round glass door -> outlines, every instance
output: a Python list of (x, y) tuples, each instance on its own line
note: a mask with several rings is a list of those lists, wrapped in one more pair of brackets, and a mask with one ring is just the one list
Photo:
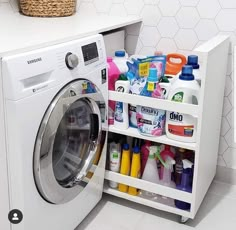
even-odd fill
[(98, 89), (94, 85), (94, 90), (88, 94), (82, 90), (85, 80), (81, 80), (70, 84), (63, 88), (52, 102), (45, 115), (40, 126), (35, 146), (34, 159), (34, 172), (36, 184), (39, 191), (43, 198), (49, 202), (57, 204), (68, 202), (78, 195), (84, 188), (87, 184), (85, 177), (91, 168), (101, 140), (101, 116), (98, 104), (103, 103), (103, 98)]

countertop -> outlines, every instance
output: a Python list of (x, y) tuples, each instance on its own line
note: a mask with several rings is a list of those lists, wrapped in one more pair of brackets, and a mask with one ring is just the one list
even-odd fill
[(141, 18), (134, 16), (121, 17), (113, 16), (88, 16), (77, 14), (69, 17), (53, 18), (37, 18), (24, 16), (18, 13), (6, 13), (0, 15), (0, 57), (18, 52), (22, 52), (55, 44), (99, 33), (104, 32), (122, 27), (136, 23), (141, 22)]

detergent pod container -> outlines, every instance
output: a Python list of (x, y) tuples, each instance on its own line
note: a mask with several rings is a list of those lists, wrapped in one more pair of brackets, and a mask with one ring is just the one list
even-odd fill
[[(167, 111), (166, 118), (166, 134), (168, 138), (178, 141), (189, 142), (196, 142), (197, 122), (197, 118), (190, 115), (180, 113), (172, 111)], [(198, 104), (199, 98), (200, 87), (198, 83), (194, 78), (192, 71), (193, 70), (192, 66), (185, 65), (182, 69), (182, 72), (177, 80), (175, 80), (171, 87), (168, 97), (168, 100), (174, 101), (180, 103)]]
[(195, 78), (195, 79), (199, 84), (200, 86), (201, 84), (201, 77), (199, 68), (200, 68), (198, 61), (198, 56), (196, 55), (189, 55), (188, 58), (187, 65), (191, 65), (193, 68), (193, 74)]
[[(176, 186), (177, 189), (180, 190), (191, 193), (192, 191), (192, 180), (193, 174), (192, 169), (193, 163), (190, 161), (186, 159), (184, 159), (183, 162), (183, 172), (181, 182), (181, 184)], [(191, 205), (189, 203), (177, 200), (175, 200), (175, 204), (177, 208), (184, 210), (189, 210)]]
[[(139, 132), (144, 135), (153, 136), (159, 136), (163, 134), (164, 127), (165, 121), (165, 111), (163, 110), (153, 108), (144, 106), (137, 105), (136, 109), (137, 113), (136, 116), (138, 128)], [(162, 90), (161, 89), (159, 83), (158, 85), (157, 70), (156, 68), (150, 68), (149, 73), (149, 75), (146, 84), (141, 93), (142, 97), (143, 96), (158, 98), (163, 98)]]

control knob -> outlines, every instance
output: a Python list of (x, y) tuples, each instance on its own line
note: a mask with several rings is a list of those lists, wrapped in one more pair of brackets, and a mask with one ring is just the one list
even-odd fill
[(73, 69), (77, 67), (79, 63), (79, 61), (78, 56), (70, 52), (68, 53), (67, 54), (65, 58), (66, 66), (70, 69), (72, 70)]

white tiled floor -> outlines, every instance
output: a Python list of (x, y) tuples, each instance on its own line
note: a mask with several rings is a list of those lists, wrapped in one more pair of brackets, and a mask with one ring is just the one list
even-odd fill
[(80, 225), (76, 230), (141, 230), (145, 229), (152, 230), (160, 229), (171, 230), (188, 230), (192, 229), (201, 230), (212, 230), (210, 229), (218, 230), (227, 229), (231, 230), (236, 229), (236, 186), (234, 186), (214, 181), (194, 220), (190, 220), (185, 224), (178, 224), (179, 216), (160, 211), (118, 198), (108, 195), (104, 195), (102, 200), (96, 207)]

